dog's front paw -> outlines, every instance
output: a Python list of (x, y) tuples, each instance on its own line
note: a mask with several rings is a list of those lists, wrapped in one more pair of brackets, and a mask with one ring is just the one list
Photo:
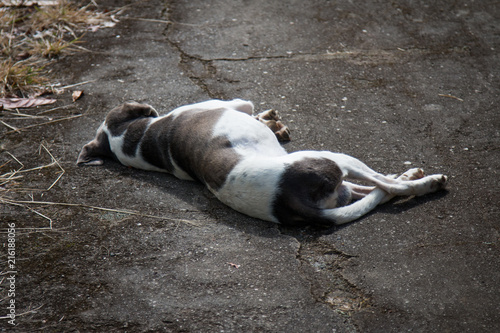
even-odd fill
[(280, 118), (277, 111), (273, 109), (271, 109), (262, 112), (255, 116), (256, 119), (264, 123), (266, 123), (265, 121), (273, 120), (276, 121), (280, 120)]
[(279, 121), (275, 123), (277, 124), (278, 130), (274, 131), (274, 132), (276, 136), (279, 141), (290, 141), (290, 131), (288, 127), (284, 125)]
[(286, 126), (281, 122), (277, 110), (271, 109), (260, 113), (254, 117), (259, 121), (264, 124), (275, 133), (278, 140), (283, 142), (290, 141), (290, 131), (287, 126)]

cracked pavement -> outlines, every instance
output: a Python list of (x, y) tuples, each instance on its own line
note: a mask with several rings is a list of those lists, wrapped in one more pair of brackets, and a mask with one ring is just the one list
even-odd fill
[[(16, 199), (60, 203), (73, 203), (81, 206), (43, 205), (29, 207), (52, 219), (53, 230), (40, 229), (48, 221), (24, 206), (1, 204), (2, 221), (17, 223), (18, 268), (16, 302), (18, 306), (17, 331), (146, 332), (494, 332), (500, 331), (500, 226), (499, 222), (500, 118), (498, 110), (500, 79), (500, 11), (494, 3), (471, 1), (405, 1), (353, 3), (349, 1), (153, 1), (130, 2), (115, 28), (101, 30), (83, 37), (88, 52), (61, 59), (54, 68), (66, 84), (84, 82), (85, 97), (72, 104), (70, 94), (60, 95), (58, 105), (68, 105), (72, 114), (84, 113), (80, 118), (2, 136), (0, 166), (9, 158), (8, 151), (30, 168), (46, 162), (48, 156), (36, 154), (42, 141), (66, 171), (52, 190), (17, 193)], [(450, 176), (449, 192), (391, 201), (359, 221), (340, 228), (325, 230), (285, 228), (241, 215), (224, 206), (200, 185), (166, 175), (129, 169), (108, 160), (103, 167), (78, 168), (74, 165), (80, 148), (91, 139), (104, 116), (113, 106), (131, 99), (153, 105), (161, 114), (181, 105), (213, 98), (252, 100), (259, 111), (275, 107), (292, 131), (292, 141), (284, 146), (289, 151), (312, 149), (338, 151), (353, 155), (383, 173), (399, 173), (411, 167), (423, 167), (427, 173), (444, 173)], [(58, 171), (48, 167), (36, 175), (26, 174), (32, 188), (46, 188), (55, 181)], [(98, 4), (110, 10), (124, 5), (122, 1), (105, 0)], [(98, 208), (130, 209), (143, 215), (126, 213)], [(5, 320), (1, 320), (0, 331), (13, 329)]]

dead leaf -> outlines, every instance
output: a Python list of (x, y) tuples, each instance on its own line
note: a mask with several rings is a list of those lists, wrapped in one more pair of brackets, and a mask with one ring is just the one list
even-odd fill
[(228, 264), (232, 267), (237, 269), (241, 266), (240, 265), (229, 262), (226, 264)]
[(7, 109), (22, 108), (28, 108), (55, 103), (56, 101), (55, 99), (39, 98), (0, 98), (0, 103), (3, 107)]
[(60, 4), (59, 1), (55, 0), (38, 0), (34, 1), (30, 0), (21, 1), (17, 0), (3, 0), (2, 2), (2, 6), (9, 7), (17, 7), (22, 5), (24, 7), (29, 7), (36, 6), (40, 7), (47, 6), (57, 6)]
[(83, 94), (83, 90), (75, 90), (74, 92), (73, 90), (72, 96), (73, 102), (74, 102), (80, 98), (81, 98)]

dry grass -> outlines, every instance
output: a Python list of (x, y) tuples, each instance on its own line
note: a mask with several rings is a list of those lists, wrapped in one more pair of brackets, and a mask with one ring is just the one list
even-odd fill
[(55, 30), (56, 35), (60, 36), (64, 35), (66, 31), (71, 31), (71, 29), (79, 29), (82, 25), (86, 25), (89, 20), (95, 15), (87, 10), (88, 6), (79, 8), (74, 4), (68, 1), (60, 0), (57, 6), (48, 6), (41, 8), (35, 7), (36, 11), (31, 15), (30, 20), (31, 26), (33, 30), (40, 31)]
[(77, 44), (86, 32), (114, 25), (116, 12), (103, 13), (98, 11), (92, 2), (85, 6), (78, 6), (74, 3), (66, 0), (51, 0), (27, 1), (20, 0), (16, 1), (3, 1), (0, 5), (0, 97), (29, 96), (35, 96), (50, 91), (50, 75), (46, 69), (50, 62), (66, 54), (82, 50)]
[(52, 39), (39, 38), (41, 39), (33, 40), (30, 44), (32, 53), (43, 57), (48, 59), (52, 59), (57, 58), (72, 49), (72, 46), (79, 41), (79, 38), (76, 38), (70, 41), (67, 41), (63, 39), (58, 39), (50, 40)]
[[(59, 57), (83, 49), (76, 45), (86, 32), (114, 25), (115, 20), (113, 16), (117, 12), (99, 13), (93, 4), (82, 7), (65, 0), (39, 0), (35, 1), (21, 0), (5, 0), (0, 3), (0, 97), (29, 97), (36, 96), (48, 91), (54, 86), (45, 68)], [(50, 157), (50, 162), (27, 168), (15, 155), (5, 151), (1, 154), (9, 155), (2, 159), (6, 163), (0, 163), (0, 206), (5, 205), (20, 207), (46, 222), (46, 227), (27, 227), (32, 231), (53, 230), (53, 220), (52, 215), (57, 207), (70, 207), (124, 214), (128, 216), (139, 216), (198, 226), (197, 221), (156, 216), (126, 209), (100, 207), (82, 203), (39, 201), (34, 200), (34, 193), (38, 193), (40, 198), (47, 192), (53, 190), (65, 174), (64, 168), (48, 149), (46, 144), (42, 143), (39, 149), (39, 155), (45, 155), (44, 160)], [(83, 114), (58, 116), (56, 111), (67, 110), (70, 106), (61, 106), (33, 114), (22, 113), (17, 110), (3, 110), (0, 125), (9, 128), (0, 138), (11, 133), (19, 133), (24, 130), (39, 126), (43, 126), (79, 117)], [(16, 121), (27, 120), (43, 122), (17, 127)], [(91, 81), (87, 81), (63, 87), (58, 89), (74, 87)], [(35, 183), (47, 184), (43, 186), (34, 186)], [(41, 207), (52, 208), (46, 212)], [(0, 152), (4, 149), (0, 140)], [(9, 124), (14, 121), (16, 126)]]
[(47, 83), (50, 81), (44, 69), (45, 63), (39, 61), (35, 62), (31, 61), (19, 61), (15, 62), (10, 58), (0, 60), (0, 96), (16, 95), (16, 92), (21, 92), (24, 94), (32, 95), (38, 91), (43, 90)]

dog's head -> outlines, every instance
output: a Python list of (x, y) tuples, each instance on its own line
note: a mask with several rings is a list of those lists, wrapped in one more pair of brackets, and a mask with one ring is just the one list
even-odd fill
[(122, 135), (128, 128), (131, 123), (139, 119), (150, 117), (158, 117), (158, 113), (150, 105), (137, 103), (138, 102), (127, 102), (111, 110), (106, 117), (105, 121), (100, 126), (97, 131), (95, 138), (83, 147), (78, 157), (77, 165), (102, 165), (104, 157), (113, 157), (114, 155), (110, 146), (110, 136), (115, 137)]

